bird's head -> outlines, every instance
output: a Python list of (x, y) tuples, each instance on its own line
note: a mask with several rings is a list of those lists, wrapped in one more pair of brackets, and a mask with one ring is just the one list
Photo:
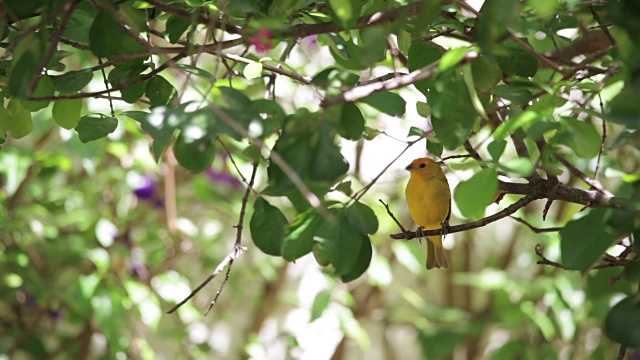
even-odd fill
[(415, 175), (428, 178), (445, 177), (439, 163), (432, 159), (428, 158), (417, 158), (410, 163), (405, 169), (411, 172), (411, 176)]

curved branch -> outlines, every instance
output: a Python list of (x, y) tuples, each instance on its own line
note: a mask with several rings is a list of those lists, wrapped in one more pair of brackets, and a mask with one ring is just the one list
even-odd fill
[[(508, 216), (514, 213), (519, 209), (525, 206), (531, 202), (540, 198), (535, 195), (527, 195), (499, 212), (476, 221), (460, 225), (453, 226), (449, 226), (444, 229), (447, 234), (470, 230), (476, 228), (482, 227), (488, 224)], [(415, 232), (404, 232), (406, 233), (391, 234), (390, 237), (394, 239), (403, 239), (408, 240), (421, 237)], [(427, 236), (440, 235), (444, 232), (442, 228), (441, 229), (429, 230), (422, 230), (421, 235), (422, 237)]]

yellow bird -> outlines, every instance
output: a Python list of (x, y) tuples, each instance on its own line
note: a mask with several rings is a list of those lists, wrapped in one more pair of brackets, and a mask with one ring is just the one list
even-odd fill
[[(434, 160), (427, 158), (418, 158), (405, 168), (410, 172), (410, 179), (407, 185), (405, 192), (411, 217), (419, 227), (418, 232), (422, 229), (428, 230), (439, 229), (449, 221), (451, 205), (451, 194), (448, 182), (439, 164)], [(442, 244), (442, 235), (427, 236), (427, 255), (426, 268), (448, 268), (448, 262)]]

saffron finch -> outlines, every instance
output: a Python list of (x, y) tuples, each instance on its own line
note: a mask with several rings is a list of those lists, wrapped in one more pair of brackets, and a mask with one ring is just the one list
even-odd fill
[[(428, 230), (439, 229), (449, 221), (451, 205), (451, 194), (448, 182), (439, 164), (434, 160), (427, 158), (418, 158), (405, 168), (410, 172), (410, 178), (405, 191), (409, 209), (412, 218), (419, 227), (418, 234), (423, 229)], [(442, 245), (442, 235), (427, 236), (427, 255), (426, 268), (448, 268), (448, 262)]]

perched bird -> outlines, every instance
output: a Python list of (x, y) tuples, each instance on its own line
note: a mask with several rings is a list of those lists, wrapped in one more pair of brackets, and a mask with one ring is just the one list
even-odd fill
[[(448, 182), (439, 164), (434, 160), (427, 158), (418, 158), (405, 168), (410, 172), (410, 178), (405, 191), (409, 209), (411, 216), (418, 226), (418, 234), (423, 230), (441, 229), (448, 221), (450, 216), (451, 202), (451, 194)], [(427, 236), (427, 255), (426, 268), (448, 268), (448, 262), (442, 244), (442, 235)]]

